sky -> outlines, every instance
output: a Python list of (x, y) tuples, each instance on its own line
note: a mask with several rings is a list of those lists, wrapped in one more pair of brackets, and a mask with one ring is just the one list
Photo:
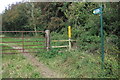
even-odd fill
[(0, 3), (0, 13), (1, 13), (5, 10), (5, 6), (6, 7), (10, 4), (18, 2), (22, 2), (24, 0), (1, 0)]

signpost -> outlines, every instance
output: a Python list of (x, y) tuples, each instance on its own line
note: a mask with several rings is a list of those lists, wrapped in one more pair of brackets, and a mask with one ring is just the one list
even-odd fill
[(103, 8), (101, 4), (100, 8), (95, 9), (93, 10), (93, 14), (96, 14), (94, 15), (99, 14), (100, 14), (100, 22), (101, 26), (100, 30), (101, 38), (101, 57), (102, 65), (102, 69), (104, 69), (104, 40), (103, 27), (103, 20), (102, 13), (103, 15), (102, 10)]
[(101, 10), (101, 8), (96, 8), (98, 9), (94, 9), (93, 12), (95, 14), (100, 14)]

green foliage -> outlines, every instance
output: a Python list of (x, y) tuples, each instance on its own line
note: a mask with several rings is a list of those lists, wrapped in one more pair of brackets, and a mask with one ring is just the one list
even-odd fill
[(6, 9), (4, 14), (2, 14), (3, 18), (3, 30), (22, 30), (25, 28), (22, 26), (26, 25), (27, 21), (27, 17), (25, 14), (24, 6), (25, 8), (24, 4), (19, 3), (15, 5), (11, 5), (8, 9), (9, 10)]
[(47, 53), (43, 53), (41, 52), (40, 54), (36, 54), (40, 61), (43, 61), (46, 65), (59, 72), (65, 75), (66, 78), (117, 78), (119, 77), (118, 70), (118, 60), (117, 56), (114, 56), (106, 54), (105, 61), (105, 68), (103, 71), (101, 68), (101, 56), (97, 54), (96, 55), (92, 55), (92, 53), (87, 53), (76, 50), (70, 51), (64, 51), (63, 49), (57, 50), (54, 49)]
[[(66, 2), (67, 3), (19, 3), (8, 6), (10, 7), (4, 11), (6, 12), (2, 14), (3, 16), (3, 30), (42, 30), (49, 29), (53, 32), (57, 32), (62, 33), (67, 31), (65, 28), (70, 25), (72, 26), (73, 36), (73, 38), (81, 38), (80, 35), (80, 34), (89, 33), (88, 37), (89, 36), (100, 36), (99, 32), (100, 30), (99, 16), (97, 15), (93, 15), (92, 10), (99, 7), (99, 3), (93, 3), (89, 2), (83, 3), (78, 2), (74, 3), (75, 2), (70, 3)], [(104, 29), (107, 36), (113, 34), (118, 36), (119, 34), (119, 23), (120, 25), (118, 12), (119, 7), (119, 3), (103, 3), (104, 9), (103, 11)]]
[(47, 59), (53, 58), (59, 54), (58, 50), (59, 51), (60, 50), (55, 49), (51, 49), (51, 51), (43, 52), (42, 54), (38, 54), (44, 58), (49, 58)]
[(119, 37), (115, 35), (111, 35), (107, 37), (106, 36), (105, 47), (105, 51), (107, 54), (118, 55), (120, 52), (119, 47), (120, 49), (119, 44), (120, 42), (118, 38), (119, 38)]
[(104, 19), (105, 25), (104, 24), (106, 32), (109, 34), (113, 34), (120, 35), (119, 30), (120, 30), (119, 25), (120, 27), (120, 21), (119, 23), (120, 19), (117, 17), (119, 17), (118, 13), (119, 15), (119, 8), (120, 4), (118, 3), (105, 3), (106, 8), (105, 6), (104, 11), (104, 15), (103, 13), (104, 17), (103, 15)]

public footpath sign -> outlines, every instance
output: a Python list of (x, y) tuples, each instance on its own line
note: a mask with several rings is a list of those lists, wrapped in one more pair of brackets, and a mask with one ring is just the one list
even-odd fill
[(93, 14), (100, 14), (101, 12), (101, 8), (98, 8), (93, 10)]
[(103, 8), (101, 4), (100, 8), (95, 9), (93, 10), (93, 14), (100, 14), (100, 23), (101, 27), (100, 28), (101, 40), (101, 59), (102, 65), (102, 69), (104, 69), (104, 36), (103, 31), (104, 33), (103, 26), (103, 18), (102, 14), (103, 14), (102, 10)]

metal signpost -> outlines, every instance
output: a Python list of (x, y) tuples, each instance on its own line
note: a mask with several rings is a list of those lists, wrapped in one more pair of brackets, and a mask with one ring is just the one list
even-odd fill
[(103, 8), (101, 4), (100, 8), (94, 9), (93, 12), (95, 14), (100, 14), (100, 22), (101, 26), (100, 30), (101, 38), (101, 53), (102, 55), (101, 54), (102, 65), (102, 69), (104, 69), (104, 40), (103, 27), (103, 20), (102, 13), (103, 15), (102, 10)]

